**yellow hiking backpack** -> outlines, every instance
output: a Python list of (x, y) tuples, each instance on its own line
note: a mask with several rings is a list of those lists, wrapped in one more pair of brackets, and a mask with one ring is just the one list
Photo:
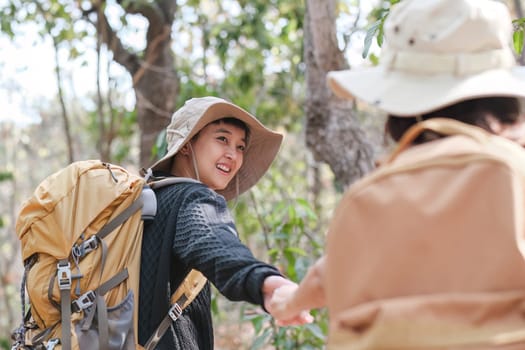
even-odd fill
[[(156, 199), (152, 187), (161, 185), (153, 183), (151, 187), (145, 178), (132, 174), (122, 167), (96, 160), (89, 160), (73, 163), (45, 179), (36, 189), (33, 195), (23, 204), (16, 223), (16, 232), (21, 242), (23, 260), (25, 269), (21, 292), (23, 309), (25, 309), (25, 289), (29, 298), (29, 310), (24, 312), (22, 324), (13, 333), (13, 349), (51, 349), (60, 347), (65, 350), (74, 349), (131, 349), (141, 348), (137, 341), (139, 276), (143, 220), (153, 218), (156, 212)], [(167, 314), (163, 323), (145, 349), (152, 349), (168, 327), (199, 292), (206, 280), (194, 270), (176, 292), (178, 298)], [(163, 181), (162, 186), (194, 179), (171, 178)]]

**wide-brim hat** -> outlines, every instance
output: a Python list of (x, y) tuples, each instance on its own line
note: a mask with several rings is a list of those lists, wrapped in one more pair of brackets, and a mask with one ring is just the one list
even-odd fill
[(517, 65), (511, 46), (512, 38), (512, 23), (508, 9), (504, 4), (491, 0), (404, 0), (393, 6), (384, 24), (385, 44), (382, 50), (379, 66), (330, 72), (327, 77), (328, 85), (336, 95), (346, 98), (356, 97), (390, 114), (401, 116), (413, 116), (423, 114), (467, 99), (502, 96), (511, 97), (525, 97), (525, 68)]
[[(279, 151), (284, 136), (267, 128), (248, 112), (232, 103), (220, 98), (209, 96), (208, 97), (194, 98), (186, 101), (184, 105), (173, 114), (171, 121), (166, 130), (167, 153), (150, 167), (154, 171), (161, 171), (167, 173), (171, 170), (175, 154), (203, 128), (213, 121), (226, 117), (232, 117), (240, 120), (246, 124), (250, 131), (250, 135), (247, 147), (244, 153), (243, 163), (237, 174), (238, 180), (234, 180), (229, 183), (226, 188), (217, 192), (224, 196), (227, 201), (243, 193), (256, 184), (268, 169)], [(238, 181), (238, 189), (236, 183)]]

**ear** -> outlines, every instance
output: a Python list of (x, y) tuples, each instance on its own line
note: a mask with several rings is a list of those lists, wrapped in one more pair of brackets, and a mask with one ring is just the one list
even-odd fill
[(486, 116), (486, 121), (492, 133), (499, 135), (504, 131), (504, 128), (502, 124), (498, 119), (493, 116), (489, 114), (489, 115)]
[(179, 151), (180, 154), (186, 156), (190, 154), (190, 152), (188, 144), (185, 144)]

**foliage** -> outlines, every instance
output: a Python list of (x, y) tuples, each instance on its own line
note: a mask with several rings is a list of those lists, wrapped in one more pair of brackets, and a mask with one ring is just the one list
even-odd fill
[[(12, 172), (2, 171), (0, 171), (0, 182), (11, 180), (13, 179), (13, 175)], [(0, 214), (0, 228), (3, 228), (5, 225), (3, 215)]]
[(7, 350), (9, 350), (11, 348), (11, 344), (9, 340), (9, 339), (4, 338), (0, 338), (0, 349)]
[(519, 55), (521, 55), (523, 50), (524, 45), (525, 27), (525, 18), (519, 18), (512, 21), (514, 27), (513, 40), (513, 45), (515, 52)]
[(377, 43), (380, 48), (384, 41), (384, 23), (389, 13), (392, 6), (401, 1), (402, 0), (382, 0), (379, 6), (375, 8), (371, 12), (369, 16), (369, 22), (373, 23), (369, 27), (366, 34), (364, 42), (364, 46), (362, 54), (362, 57), (365, 58), (368, 56), (369, 50), (373, 40), (375, 38)]
[(80, 18), (82, 14), (80, 10), (73, 2), (65, 0), (10, 0), (8, 5), (0, 9), (0, 21), (2, 32), (12, 37), (18, 34), (17, 28), (21, 25), (28, 22), (35, 22), (40, 29), (39, 33), (43, 38), (50, 34), (56, 42), (70, 45), (69, 58), (72, 59), (79, 57), (84, 50), (79, 40), (88, 37), (91, 33), (85, 27), (79, 26), (75, 19)]
[[(323, 197), (319, 199), (325, 204), (319, 210), (314, 208), (315, 199), (311, 196), (312, 176), (312, 169), (305, 166), (308, 155), (298, 142), (290, 136), (269, 172), (247, 195), (241, 196), (240, 202), (235, 203), (233, 211), (236, 215), (236, 222), (242, 240), (247, 242), (258, 255), (278, 267), (286, 277), (298, 282), (303, 278), (308, 268), (324, 251), (324, 229), (335, 203)], [(251, 322), (255, 331), (254, 341), (250, 349), (259, 349), (270, 344), (276, 349), (322, 349), (327, 332), (327, 316), (325, 311), (312, 311), (315, 318), (314, 323), (306, 326), (281, 328), (276, 326), (268, 315), (257, 312), (252, 305), (243, 305), (241, 312), (243, 319)], [(331, 179), (329, 174), (323, 172), (322, 181), (330, 187)], [(333, 194), (326, 187), (324, 191), (331, 198)]]
[(13, 178), (13, 173), (11, 172), (4, 171), (0, 171), (0, 182), (6, 181), (8, 180), (12, 180)]
[(103, 122), (104, 126), (102, 129), (110, 131), (106, 141), (111, 141), (111, 162), (124, 163), (129, 156), (134, 140), (133, 136), (137, 134), (138, 125), (137, 124), (137, 115), (135, 110), (130, 111), (120, 105), (107, 106), (105, 110), (104, 116), (111, 116), (101, 120), (99, 113), (95, 110), (87, 111), (87, 119), (85, 127), (85, 131), (90, 135), (90, 144), (96, 144), (101, 142), (100, 125)]
[[(317, 217), (313, 210), (306, 200), (296, 197), (292, 203), (286, 200), (278, 203), (271, 211), (260, 216), (264, 221), (261, 225), (266, 228), (265, 236), (270, 262), (280, 267), (285, 275), (298, 282), (304, 277), (307, 269), (321, 253), (323, 245), (310, 235), (310, 227), (315, 226)], [(276, 327), (272, 318), (265, 314), (257, 314), (246, 317), (254, 326), (256, 337), (250, 349), (257, 350), (268, 342), (273, 345), (275, 349), (321, 349), (326, 340), (327, 328), (327, 322), (326, 313), (314, 311), (315, 323), (301, 327)]]
[[(293, 0), (269, 1), (258, 1), (240, 1), (216, 2), (216, 6), (203, 10), (199, 1), (190, 2), (186, 5), (194, 6), (192, 10), (187, 6), (185, 15), (189, 17), (187, 12), (192, 11), (194, 22), (178, 21), (175, 29), (181, 36), (185, 34), (191, 39), (185, 44), (179, 42), (180, 48), (176, 47), (178, 55), (178, 70), (182, 84), (177, 102), (180, 106), (187, 98), (208, 95), (219, 95), (230, 100), (253, 113), (266, 125), (279, 125), (289, 130), (298, 129), (302, 115), (301, 102), (303, 98), (304, 69), (301, 64), (302, 60), (302, 40), (296, 40), (302, 36), (302, 19), (304, 15), (304, 5)], [(195, 42), (202, 42), (202, 53), (194, 57), (186, 53), (195, 51)]]
[[(0, 182), (8, 181), (13, 179), (13, 175), (12, 172), (4, 171), (0, 171)], [(3, 216), (0, 212), (0, 228), (3, 228), (5, 225)]]

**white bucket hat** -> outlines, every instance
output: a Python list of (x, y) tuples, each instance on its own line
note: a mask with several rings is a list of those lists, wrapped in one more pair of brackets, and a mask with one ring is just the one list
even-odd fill
[(329, 72), (327, 79), (329, 87), (340, 97), (348, 98), (357, 97), (391, 114), (402, 116), (413, 116), (426, 113), (466, 99), (496, 96), (525, 97), (525, 71), (523, 67), (517, 67), (515, 58), (510, 45), (512, 37), (512, 22), (507, 7), (500, 2), (489, 0), (403, 0), (392, 8), (384, 24), (385, 44), (382, 50), (380, 65), (376, 67)]
[(209, 96), (200, 98), (193, 98), (185, 102), (185, 104), (173, 114), (171, 121), (166, 130), (167, 153), (150, 167), (154, 171), (162, 171), (167, 173), (171, 170), (174, 155), (204, 127), (214, 121), (226, 117), (232, 117), (240, 120), (246, 124), (250, 131), (250, 135), (247, 147), (245, 151), (243, 163), (237, 174), (238, 182), (238, 189), (235, 181), (231, 181), (226, 188), (217, 192), (229, 200), (246, 191), (256, 183), (268, 169), (278, 152), (284, 136), (267, 128), (248, 112), (237, 106), (223, 99)]

